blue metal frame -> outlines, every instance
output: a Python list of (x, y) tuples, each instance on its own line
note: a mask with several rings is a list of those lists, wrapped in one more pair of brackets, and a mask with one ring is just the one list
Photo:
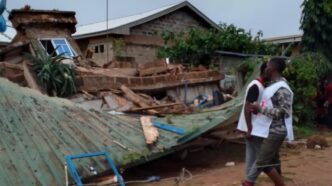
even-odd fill
[(65, 158), (68, 168), (71, 173), (74, 180), (77, 186), (83, 186), (83, 184), (80, 177), (77, 172), (75, 167), (72, 161), (73, 159), (88, 158), (98, 156), (104, 156), (108, 162), (114, 173), (117, 178), (118, 182), (120, 186), (125, 186), (124, 182), (115, 165), (113, 161), (107, 152), (98, 152), (94, 153), (81, 154), (73, 155), (69, 155), (65, 156)]
[(185, 134), (185, 130), (182, 128), (175, 127), (168, 124), (163, 123), (156, 121), (152, 121), (153, 125), (158, 128), (168, 131), (173, 132), (177, 134), (181, 135)]

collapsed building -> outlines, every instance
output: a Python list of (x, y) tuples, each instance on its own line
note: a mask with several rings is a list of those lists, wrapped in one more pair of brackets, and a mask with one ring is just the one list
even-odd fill
[[(220, 92), (219, 81), (224, 78), (223, 74), (203, 68), (185, 69), (181, 64), (168, 64), (162, 61), (144, 64), (140, 67), (123, 68), (112, 67), (103, 68), (92, 65), (91, 60), (82, 52), (79, 46), (72, 36), (76, 28), (75, 12), (54, 10), (50, 11), (40, 10), (22, 9), (11, 11), (9, 18), (17, 31), (17, 34), (10, 45), (0, 50), (0, 76), (8, 79), (12, 82), (0, 78), (1, 105), (0, 118), (2, 137), (0, 141), (1, 153), (0, 164), (8, 170), (0, 174), (0, 182), (9, 185), (62, 185), (65, 179), (64, 168), (64, 157), (69, 155), (104, 151), (108, 152), (118, 167), (125, 168), (146, 162), (198, 143), (202, 144), (221, 139), (227, 138), (229, 131), (238, 117), (242, 105), (243, 91), (237, 97), (221, 105), (225, 100)], [(67, 57), (67, 62), (75, 67), (77, 94), (65, 99), (47, 97), (44, 92), (28, 60), (24, 57), (26, 53), (35, 54), (40, 47), (50, 55), (54, 53), (63, 54)], [(100, 172), (106, 173), (110, 170), (105, 161), (98, 159), (76, 161), (78, 173), (83, 178), (91, 176), (88, 168), (91, 164)], [(188, 105), (200, 95), (207, 95), (212, 98), (214, 107), (202, 110), (198, 113), (193, 113), (193, 109)], [(139, 115), (113, 115), (102, 110), (106, 104), (106, 111), (118, 111), (139, 113), (162, 116), (166, 114), (182, 114), (177, 116), (171, 115), (160, 117), (150, 116), (147, 121)], [(164, 126), (157, 129), (155, 123), (160, 124), (177, 130), (166, 130)], [(210, 137), (200, 137), (208, 132)], [(188, 4), (181, 4), (180, 8)]]

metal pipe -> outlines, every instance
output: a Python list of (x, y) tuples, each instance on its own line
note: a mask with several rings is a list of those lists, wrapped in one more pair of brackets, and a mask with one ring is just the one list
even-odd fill
[(68, 176), (68, 169), (66, 161), (64, 165), (65, 171), (65, 186), (68, 186), (69, 185)]
[(106, 47), (105, 45), (107, 55), (106, 64), (109, 62), (109, 45), (108, 41), (109, 43), (108, 36), (108, 32), (107, 34), (108, 28), (108, 19), (109, 15), (108, 10), (108, 0), (106, 0)]

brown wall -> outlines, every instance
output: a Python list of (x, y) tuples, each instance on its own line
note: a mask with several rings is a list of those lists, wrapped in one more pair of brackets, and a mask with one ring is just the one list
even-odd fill
[(24, 41), (32, 39), (52, 38), (65, 38), (69, 42), (71, 46), (75, 51), (77, 55), (82, 55), (79, 45), (76, 42), (71, 36), (71, 32), (69, 29), (43, 26), (44, 27), (37, 26), (35, 27), (29, 27), (31, 28), (25, 30), (24, 33), (20, 32), (19, 31), (12, 42), (14, 42), (13, 43), (21, 41)]
[[(157, 60), (156, 52), (157, 48), (164, 45), (164, 41), (160, 36), (162, 32), (167, 29), (176, 33), (184, 32), (193, 27), (208, 28), (209, 26), (199, 17), (186, 7), (176, 11), (169, 14), (153, 20), (131, 28), (130, 35), (109, 35), (109, 42), (106, 41), (106, 36), (94, 37), (82, 40), (78, 40), (79, 45), (84, 45), (80, 48), (85, 56), (87, 47), (88, 48), (93, 51), (96, 45), (105, 45), (108, 43), (109, 47), (109, 60), (115, 60), (115, 54), (112, 40), (121, 38), (125, 43), (125, 48), (120, 56), (125, 57), (129, 57), (135, 62), (139, 64), (145, 63), (149, 63)], [(106, 50), (102, 53), (93, 53), (93, 61), (100, 65), (106, 64), (107, 55)], [(88, 39), (88, 46), (85, 44)], [(106, 49), (106, 46), (103, 47)]]
[(183, 8), (179, 10), (171, 13), (167, 15), (141, 25), (132, 28), (131, 31), (131, 35), (136, 35), (159, 36), (163, 31), (163, 30), (167, 29), (176, 33), (178, 33), (183, 32), (189, 28), (196, 27), (206, 28), (208, 27), (199, 17), (187, 8)]
[[(301, 46), (299, 42), (298, 42), (294, 44), (293, 45), (290, 50), (289, 53), (286, 54), (287, 56), (292, 57), (300, 55), (301, 51)], [(282, 51), (286, 50), (290, 43), (286, 43), (278, 45), (280, 46)]]

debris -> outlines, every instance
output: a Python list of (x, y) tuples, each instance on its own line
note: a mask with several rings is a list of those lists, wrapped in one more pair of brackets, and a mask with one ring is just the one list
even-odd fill
[(28, 67), (27, 61), (25, 61), (23, 62), (24, 76), (26, 81), (29, 87), (42, 93), (44, 92), (42, 88), (39, 86), (37, 81), (36, 78), (35, 74), (31, 71), (29, 65)]
[(184, 133), (185, 135), (185, 130), (181, 128), (175, 127), (168, 124), (162, 123), (155, 121), (152, 122), (155, 127), (168, 131), (173, 132), (177, 134), (183, 135)]
[(160, 66), (162, 67), (157, 67), (145, 69), (141, 69), (139, 72), (139, 76), (143, 76), (156, 75), (158, 74), (167, 72), (168, 70), (167, 66)]
[(319, 145), (317, 144), (313, 147), (315, 148), (313, 149), (320, 150), (323, 148)]
[(290, 141), (286, 141), (283, 143), (283, 147), (289, 148), (290, 149), (294, 149), (306, 147), (306, 141), (305, 139), (301, 139), (299, 140), (294, 141), (288, 142)]
[(81, 92), (85, 95), (86, 99), (91, 100), (92, 100), (96, 97), (95, 96), (87, 92), (88, 91), (81, 90)]
[(147, 180), (145, 181), (152, 182), (160, 181), (160, 176), (151, 176), (147, 177)]
[(325, 147), (329, 147), (327, 140), (324, 137), (316, 135), (314, 135), (310, 137), (307, 140), (307, 148), (311, 149), (315, 149), (319, 147), (320, 149), (324, 149)]
[(159, 135), (159, 133), (157, 129), (153, 124), (151, 121), (151, 117), (145, 116), (141, 116), (140, 119), (142, 128), (144, 133), (146, 144), (150, 145), (156, 142)]
[(129, 150), (129, 148), (124, 145), (116, 140), (113, 140), (113, 143), (117, 144), (117, 145), (126, 150)]
[[(119, 88), (123, 91), (127, 98), (137, 105), (141, 107), (146, 107), (144, 108), (150, 107), (152, 103), (149, 101), (148, 101), (135, 93), (127, 87), (124, 85), (123, 85)], [(158, 112), (154, 110), (150, 109), (147, 109), (147, 112), (150, 114), (158, 114)]]
[(149, 107), (152, 103), (143, 98), (135, 93), (127, 87), (124, 85), (123, 84), (120, 88), (128, 98), (136, 104), (142, 107)]
[(157, 105), (153, 106), (138, 108), (131, 109), (130, 111), (134, 111), (132, 112), (146, 110), (150, 109), (154, 109), (166, 107), (170, 107), (178, 105), (182, 105), (184, 103), (171, 103), (169, 104)]
[(230, 167), (235, 166), (235, 162), (228, 162), (224, 165), (227, 167)]

